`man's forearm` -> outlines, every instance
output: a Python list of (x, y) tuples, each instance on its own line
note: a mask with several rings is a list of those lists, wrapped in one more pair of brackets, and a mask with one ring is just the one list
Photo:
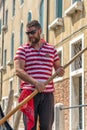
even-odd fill
[(16, 75), (21, 79), (34, 85), (38, 82), (37, 81), (29, 75), (23, 70), (21, 69), (17, 69), (16, 71)]

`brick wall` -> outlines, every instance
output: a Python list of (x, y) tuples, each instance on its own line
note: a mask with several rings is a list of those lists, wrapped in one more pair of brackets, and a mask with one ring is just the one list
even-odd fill
[[(55, 84), (55, 90), (54, 95), (55, 103), (63, 103), (65, 107), (67, 106), (68, 108), (69, 104), (69, 79), (66, 79), (62, 81)], [(65, 130), (69, 130), (69, 110), (64, 110), (65, 122)]]

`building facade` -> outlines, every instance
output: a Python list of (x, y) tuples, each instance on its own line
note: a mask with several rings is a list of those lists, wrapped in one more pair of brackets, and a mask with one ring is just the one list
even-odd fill
[[(26, 29), (26, 25), (28, 21), (35, 19), (39, 20), (42, 26), (42, 38), (43, 38), (48, 42), (53, 44), (57, 49), (61, 59), (61, 65), (65, 66), (64, 65), (73, 58), (76, 54), (87, 46), (87, 8), (86, 10), (87, 1), (85, 0), (33, 0), (35, 1), (29, 0), (8, 0), (0, 0), (0, 60), (1, 64), (0, 69), (0, 93), (1, 97), (0, 97), (2, 104), (3, 110), (5, 111), (7, 100), (8, 102), (8, 97), (10, 90), (14, 89), (14, 100), (13, 109), (17, 104), (17, 100), (19, 93), (20, 80), (15, 76), (14, 69), (14, 63), (13, 61), (15, 53), (18, 47), (22, 44), (27, 42), (27, 38), (25, 33)], [(86, 66), (87, 60), (87, 53), (86, 51), (80, 56), (71, 64), (65, 69), (65, 74), (62, 78), (58, 78), (58, 77), (54, 79), (55, 86), (55, 90), (54, 94), (55, 98), (55, 104), (59, 103), (63, 103), (65, 108), (66, 107), (78, 105), (82, 105), (87, 103), (87, 64)], [(87, 116), (87, 112), (86, 107), (79, 107), (77, 108), (64, 110), (65, 124), (65, 130), (86, 130), (87, 128), (87, 122), (86, 120)], [(14, 120), (14, 115), (9, 121), (10, 122), (13, 128)], [(22, 130), (23, 126), (20, 122), (20, 124), (19, 129)], [(53, 130), (54, 128), (55, 130), (55, 124), (54, 126)]]

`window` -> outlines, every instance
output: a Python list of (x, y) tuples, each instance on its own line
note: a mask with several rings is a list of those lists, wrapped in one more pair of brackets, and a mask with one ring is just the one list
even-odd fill
[(58, 17), (62, 18), (62, 1), (64, 0), (56, 0), (56, 19)]
[(13, 79), (10, 79), (10, 92), (13, 88)]
[(21, 23), (20, 32), (20, 45), (23, 44), (23, 23)]
[(5, 25), (9, 24), (8, 23), (8, 10), (6, 10), (5, 19)]
[[(84, 104), (84, 70), (83, 66), (84, 64), (83, 59), (83, 55), (81, 55), (77, 57), (70, 66), (70, 106), (80, 105)], [(70, 119), (71, 123), (70, 121), (71, 126), (71, 130), (74, 129), (85, 129), (83, 128), (84, 126), (84, 120), (83, 122), (84, 118), (83, 120), (84, 113), (84, 109), (81, 107), (76, 108), (78, 109), (71, 109), (70, 111), (71, 117), (70, 115), (71, 121)], [(82, 34), (81, 36), (80, 36), (76, 38), (71, 41), (70, 51), (71, 59), (78, 53), (82, 50), (84, 42), (84, 38)], [(73, 125), (74, 123), (74, 127)]]
[(19, 77), (17, 80), (17, 93), (19, 94), (21, 92), (20, 88), (21, 80)]
[[(71, 84), (72, 88), (71, 95), (72, 95), (71, 106), (80, 105), (84, 104), (82, 102), (82, 95), (83, 97), (82, 90), (82, 74), (80, 75), (76, 75), (71, 78), (71, 80), (72, 86)], [(83, 123), (82, 125), (83, 119), (83, 114), (82, 107), (75, 109), (71, 109), (71, 129), (75, 129), (80, 130), (78, 129), (83, 129), (82, 126), (83, 128)], [(74, 123), (74, 127), (73, 125)]]
[(72, 3), (75, 3), (77, 1), (82, 1), (80, 0), (72, 0)]
[[(71, 53), (72, 57), (76, 55), (80, 50), (81, 52), (82, 46), (82, 40), (81, 39), (77, 41), (72, 45), (72, 53), (71, 51), (72, 55)], [(82, 56), (80, 54), (80, 56), (76, 58), (74, 62), (72, 63), (71, 67), (71, 71), (75, 71), (76, 70), (82, 68)]]
[(12, 33), (11, 40), (11, 59), (13, 62), (14, 56), (14, 33)]
[(32, 13), (30, 12), (28, 12), (28, 22), (32, 20)]
[(44, 30), (44, 0), (42, 0), (40, 6), (39, 14), (40, 22), (40, 23), (42, 27), (42, 33)]
[(8, 102), (8, 98), (6, 97), (2, 99), (2, 104), (3, 112), (5, 112)]
[(1, 18), (0, 21), (0, 35), (1, 33), (1, 28), (2, 24), (1, 23)]
[(24, 2), (24, 0), (20, 0), (20, 1), (21, 6)]
[[(79, 80), (79, 105), (83, 104), (82, 103), (82, 77), (80, 75)], [(82, 108), (79, 108), (79, 122), (78, 126), (81, 130), (82, 128), (82, 120), (83, 122), (82, 115)]]
[(13, 4), (12, 11), (12, 16), (16, 15), (15, 14), (15, 0), (13, 0)]
[(5, 49), (4, 52), (4, 60), (3, 58), (4, 62), (4, 66), (6, 66), (7, 54), (7, 49)]
[[(63, 64), (63, 48), (61, 47), (57, 49), (59, 57), (60, 57), (60, 61), (62, 67)], [(54, 80), (54, 82), (61, 80), (62, 80), (62, 77), (56, 77)], [(55, 71), (54, 69), (54, 71), (53, 74)]]

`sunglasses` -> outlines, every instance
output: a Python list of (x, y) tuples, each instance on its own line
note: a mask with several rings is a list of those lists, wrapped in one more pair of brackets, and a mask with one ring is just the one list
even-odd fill
[(29, 32), (26, 32), (27, 35), (31, 35), (29, 34), (34, 35), (37, 31), (37, 30), (33, 30)]

